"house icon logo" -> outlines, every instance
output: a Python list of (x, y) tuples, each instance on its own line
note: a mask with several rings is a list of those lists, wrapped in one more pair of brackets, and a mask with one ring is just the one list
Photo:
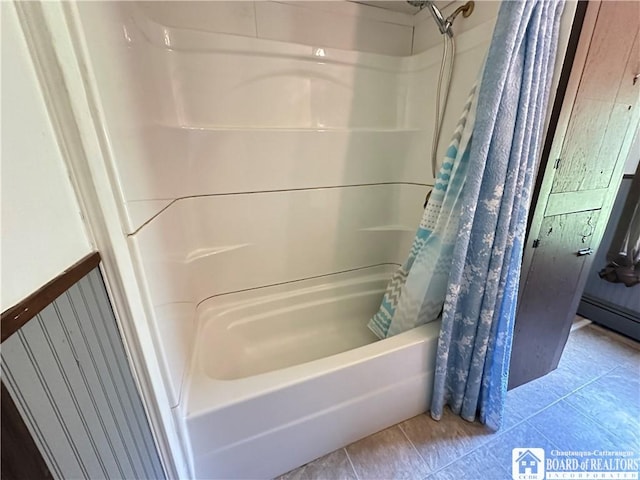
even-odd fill
[(543, 448), (514, 448), (512, 451), (512, 478), (515, 480), (544, 480), (545, 476), (544, 465), (544, 461), (545, 453)]

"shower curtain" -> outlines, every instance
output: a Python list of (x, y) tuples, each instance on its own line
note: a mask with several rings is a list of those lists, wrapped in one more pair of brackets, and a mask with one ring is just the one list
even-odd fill
[[(478, 91), (468, 112), (465, 126), (469, 137), (464, 145), (462, 135), (455, 156), (461, 175), (446, 185), (440, 208), (435, 198), (435, 229), (425, 228), (434, 225), (423, 217), (409, 260), (392, 279), (379, 311), (370, 322), (371, 329), (380, 336), (388, 336), (437, 318), (441, 307), (442, 324), (438, 344), (431, 414), (434, 419), (440, 419), (446, 404), (466, 420), (473, 421), (478, 413), (480, 421), (495, 429), (500, 427), (505, 397), (524, 238), (533, 177), (540, 148), (557, 45), (559, 22), (564, 6), (564, 0), (502, 1)], [(446, 279), (442, 288), (443, 271)]]
[(387, 287), (379, 310), (370, 321), (368, 326), (380, 339), (385, 338), (434, 320), (440, 315), (444, 302), (450, 265), (462, 206), (462, 192), (469, 162), (469, 144), (475, 121), (476, 89), (474, 85), (468, 98), (439, 172), (435, 180), (435, 184), (426, 206), (407, 261), (395, 273)]

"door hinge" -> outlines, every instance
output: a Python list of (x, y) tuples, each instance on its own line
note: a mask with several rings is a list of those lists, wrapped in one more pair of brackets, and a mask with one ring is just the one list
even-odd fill
[(533, 241), (532, 248), (538, 248), (540, 244), (540, 240), (538, 239), (537, 239)]
[(553, 169), (558, 169), (559, 165), (561, 159), (559, 158), (558, 157), (555, 161)]

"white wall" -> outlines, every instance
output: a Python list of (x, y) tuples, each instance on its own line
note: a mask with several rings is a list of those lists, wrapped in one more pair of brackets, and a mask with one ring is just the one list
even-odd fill
[(0, 310), (4, 311), (26, 297), (93, 250), (81, 218), (78, 204), (66, 170), (45, 105), (44, 100), (13, 3), (1, 1), (2, 17), (2, 44), (1, 169), (1, 238), (0, 257), (1, 271)]
[(140, 9), (154, 21), (170, 27), (185, 27), (201, 31), (223, 33), (323, 47), (329, 47), (392, 55), (411, 55), (413, 28), (413, 16), (405, 13), (395, 12), (349, 2), (327, 1), (263, 1), (221, 1), (209, 2), (204, 15), (202, 2), (195, 1), (163, 2), (139, 2)]

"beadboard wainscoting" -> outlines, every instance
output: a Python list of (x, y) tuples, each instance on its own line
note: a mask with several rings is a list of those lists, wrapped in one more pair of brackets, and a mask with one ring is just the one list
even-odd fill
[[(165, 477), (142, 403), (132, 375), (104, 283), (96, 260), (97, 254), (93, 254), (73, 267), (77, 269), (92, 269), (84, 275), (74, 275), (68, 270), (17, 306), (3, 313), (2, 373), (3, 391), (3, 438), (9, 414), (5, 408), (5, 400), (13, 401), (46, 464), (52, 478), (63, 479), (79, 478), (160, 479)], [(24, 478), (22, 467), (15, 462), (32, 462), (33, 454), (25, 452), (22, 459), (5, 457), (5, 446), (19, 441), (13, 436), (3, 439), (3, 478)], [(6, 325), (19, 314), (24, 318), (18, 329), (7, 331)], [(60, 289), (60, 281), (67, 281), (67, 288)], [(11, 397), (5, 398), (4, 386)], [(61, 290), (52, 298), (51, 291)], [(17, 473), (4, 477), (9, 470)], [(37, 300), (44, 296), (46, 302)], [(69, 286), (70, 277), (74, 283)], [(31, 312), (31, 318), (25, 318)]]

